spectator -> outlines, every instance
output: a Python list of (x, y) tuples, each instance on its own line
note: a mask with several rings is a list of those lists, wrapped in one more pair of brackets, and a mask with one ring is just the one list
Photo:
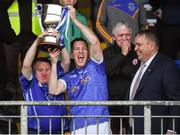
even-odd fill
[(180, 40), (180, 19), (178, 16), (177, 18), (177, 13), (180, 13), (180, 1), (178, 0), (149, 0), (150, 4), (153, 6), (153, 10), (155, 10), (155, 14), (157, 18), (158, 22), (156, 27), (159, 35), (160, 41), (160, 51), (165, 54), (169, 56), (174, 59), (176, 59), (178, 56), (178, 51), (180, 51), (180, 44), (179, 46)]
[[(132, 32), (131, 29), (127, 23), (123, 22), (118, 22), (113, 28), (112, 30), (113, 44), (107, 48), (103, 51), (105, 64), (106, 64), (106, 69), (108, 80), (108, 84), (109, 100), (125, 100), (126, 94), (127, 96), (128, 86), (129, 83), (134, 67), (138, 62), (137, 58), (135, 58), (135, 53), (133, 49), (133, 47), (131, 43), (131, 36)], [(120, 132), (120, 119), (116, 118), (112, 118), (111, 121), (111, 125), (112, 133), (115, 134), (119, 134)], [(124, 110), (123, 107), (119, 107), (111, 106), (109, 107), (110, 111), (110, 115), (120, 115), (124, 114)]]
[[(83, 33), (86, 37), (90, 43), (89, 52), (87, 44), (85, 40), (80, 38), (73, 40), (71, 54), (74, 59), (75, 65), (75, 69), (67, 74), (61, 79), (57, 80), (56, 70), (56, 66), (52, 67), (51, 75), (49, 83), (49, 90), (51, 94), (55, 94), (57, 95), (63, 92), (67, 89), (68, 95), (69, 100), (76, 101), (86, 101), (90, 100), (95, 101), (99, 100), (103, 101), (108, 100), (107, 85), (107, 81), (105, 71), (105, 66), (103, 60), (103, 56), (99, 40), (91, 30), (86, 26), (81, 23), (77, 18), (75, 13), (75, 9), (70, 5), (68, 6), (70, 13), (71, 19)], [(85, 134), (86, 130), (88, 134), (96, 134), (99, 130), (99, 134), (104, 134), (109, 135), (111, 133), (109, 125), (108, 118), (99, 118), (97, 126), (97, 118), (74, 118), (71, 120), (70, 129), (71, 133), (80, 134)], [(93, 116), (100, 115), (109, 115), (108, 108), (107, 106), (70, 106), (70, 114), (73, 115), (95, 115)]]
[(139, 30), (146, 29), (147, 27), (146, 15), (146, 11), (144, 8), (141, 0), (130, 0), (126, 1), (122, 0), (115, 1), (111, 0), (102, 0), (101, 4), (99, 8), (96, 24), (97, 29), (98, 31), (105, 40), (112, 43), (112, 29), (115, 24), (120, 21), (124, 21), (127, 22), (132, 29), (132, 40), (133, 40), (135, 33)]
[[(158, 38), (152, 32), (148, 31), (142, 31), (138, 32), (135, 38), (135, 50), (137, 54), (138, 58), (141, 62), (141, 66), (134, 75), (130, 88), (128, 99), (138, 101), (144, 100), (157, 101), (170, 101), (168, 100), (176, 101), (180, 101), (180, 72), (177, 66), (173, 60), (157, 51), (159, 50)], [(161, 134), (161, 127), (163, 127), (163, 134), (174, 132), (176, 131), (179, 135), (180, 131), (179, 123), (178, 119), (174, 119), (174, 125), (172, 119), (163, 119), (163, 121), (159, 118), (153, 118), (151, 122), (151, 134)], [(156, 116), (180, 115), (180, 108), (173, 106), (168, 107), (164, 106), (151, 106), (151, 115)], [(134, 127), (135, 134), (144, 134), (144, 120), (141, 118), (134, 118), (134, 124), (132, 119), (130, 119), (130, 126)], [(133, 106), (130, 110), (130, 115), (144, 115), (144, 111), (143, 107)], [(138, 84), (137, 80), (141, 80)], [(141, 76), (139, 75), (141, 71)]]
[[(22, 73), (20, 77), (20, 83), (22, 88), (22, 92), (25, 100), (28, 101), (53, 101), (64, 100), (64, 95), (62, 94), (56, 96), (48, 93), (48, 86), (47, 84), (49, 80), (51, 64), (47, 58), (36, 58), (38, 59), (34, 61), (33, 65), (33, 60), (35, 56), (37, 48), (38, 43), (41, 41), (41, 36), (46, 34), (48, 33), (44, 33), (38, 37), (34, 42), (28, 51), (23, 62), (22, 70), (21, 71)], [(52, 116), (58, 115), (56, 116), (66, 115), (66, 107), (64, 106), (28, 106), (28, 115), (31, 116)], [(28, 127), (29, 133), (38, 133), (38, 131), (43, 134), (46, 133), (46, 134), (50, 132), (49, 130), (50, 124), (50, 118), (29, 118), (28, 121)], [(58, 64), (58, 75), (63, 75), (65, 71), (66, 72), (68, 71), (69, 65), (69, 57), (66, 48), (62, 49), (62, 60), (60, 64)], [(61, 133), (61, 129), (67, 129), (67, 121), (66, 119), (62, 120), (64, 121), (62, 126), (61, 119), (62, 118), (51, 118), (51, 133)], [(60, 52), (59, 50), (55, 50), (50, 53), (50, 55), (52, 59), (51, 63), (53, 64), (54, 62), (54, 57), (61, 53)], [(39, 119), (39, 129), (38, 126), (38, 120), (36, 119)], [(55, 35), (57, 36), (56, 32)]]

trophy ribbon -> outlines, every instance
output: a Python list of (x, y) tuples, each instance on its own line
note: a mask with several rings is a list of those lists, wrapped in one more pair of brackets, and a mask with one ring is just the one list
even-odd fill
[(59, 23), (57, 27), (56, 26), (56, 30), (57, 30), (61, 33), (62, 33), (61, 37), (60, 38), (60, 45), (63, 44), (64, 44), (64, 34), (66, 38), (68, 41), (67, 32), (68, 34), (68, 29), (70, 22), (70, 16), (68, 11), (68, 7), (64, 7), (62, 13), (62, 21), (60, 22)]

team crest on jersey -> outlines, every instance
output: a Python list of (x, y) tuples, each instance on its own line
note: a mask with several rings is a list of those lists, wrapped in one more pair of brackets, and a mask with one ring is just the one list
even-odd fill
[(86, 76), (86, 77), (81, 79), (81, 83), (84, 84), (88, 82), (90, 79), (91, 81), (91, 77), (90, 76)]
[(74, 93), (79, 90), (79, 86), (73, 86), (71, 89), (71, 93)]
[(135, 4), (131, 2), (128, 4), (128, 6), (129, 10), (134, 11), (135, 9)]
[(87, 83), (91, 80), (91, 76), (87, 75), (89, 76), (83, 77), (85, 78), (80, 79), (80, 83), (76, 86), (71, 87), (71, 93), (74, 93), (78, 91), (81, 85), (85, 85)]
[(126, 3), (125, 0), (110, 0), (108, 4), (108, 7), (113, 8), (114, 8), (121, 11), (122, 13), (122, 11), (127, 14), (133, 17), (137, 13), (139, 6), (138, 8), (138, 3), (136, 1), (132, 0), (126, 0)]

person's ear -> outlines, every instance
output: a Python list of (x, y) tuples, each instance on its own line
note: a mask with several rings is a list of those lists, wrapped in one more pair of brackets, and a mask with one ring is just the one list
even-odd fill
[(155, 48), (156, 47), (155, 42), (151, 41), (150, 40), (149, 45), (151, 50), (153, 51)]
[(112, 36), (112, 40), (115, 41), (116, 39), (116, 38), (113, 34)]

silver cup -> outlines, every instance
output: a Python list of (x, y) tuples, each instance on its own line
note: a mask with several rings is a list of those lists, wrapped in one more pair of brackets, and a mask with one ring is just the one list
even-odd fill
[(58, 28), (59, 23), (61, 23), (62, 19), (62, 15), (63, 7), (59, 5), (53, 4), (47, 4), (41, 5), (43, 4), (37, 4), (36, 9), (37, 15), (39, 19), (39, 21), (42, 31), (48, 31), (49, 34), (43, 36), (41, 41), (38, 45), (38, 48), (43, 51), (45, 51), (47, 52), (49, 48), (52, 50), (56, 48), (61, 49), (60, 44), (60, 37), (55, 36), (52, 34), (53, 30), (58, 30), (57, 26)]

